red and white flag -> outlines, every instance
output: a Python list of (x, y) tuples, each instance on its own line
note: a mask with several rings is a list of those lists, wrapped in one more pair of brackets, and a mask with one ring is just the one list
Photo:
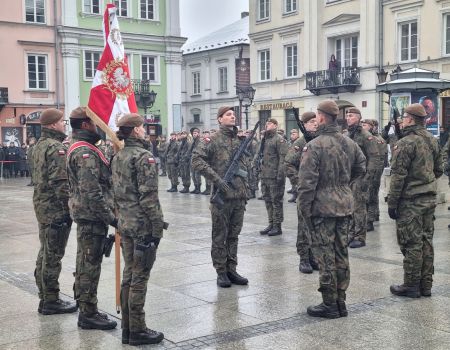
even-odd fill
[(127, 60), (125, 53), (116, 12), (116, 8), (114, 4), (107, 4), (103, 20), (103, 29), (105, 44), (104, 50), (97, 68), (90, 93), (87, 111), (89, 116), (113, 141), (117, 141), (115, 133), (118, 120), (125, 114), (138, 112), (137, 108)]

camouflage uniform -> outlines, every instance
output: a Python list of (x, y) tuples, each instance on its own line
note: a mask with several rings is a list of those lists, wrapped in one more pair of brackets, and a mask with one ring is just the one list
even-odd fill
[(284, 162), (284, 158), (287, 152), (288, 148), (287, 144), (284, 138), (277, 133), (277, 130), (273, 129), (274, 130), (266, 130), (264, 136), (265, 140), (263, 154), (260, 177), (261, 179), (261, 188), (267, 211), (269, 224), (274, 226), (278, 225), (280, 226), (283, 221), (283, 200), (285, 185)]
[(379, 193), (385, 162), (387, 155), (387, 145), (383, 138), (376, 132), (372, 132), (373, 135), (376, 141), (378, 150), (378, 155), (376, 158), (376, 169), (374, 173), (374, 177), (371, 185), (369, 191), (369, 198), (367, 208), (367, 218), (368, 222), (379, 221)]
[(200, 143), (200, 137), (194, 138), (190, 146), (189, 155), (190, 155), (189, 160), (189, 164), (191, 172), (192, 180), (193, 182), (196, 190), (200, 191), (201, 185), (201, 176), (199, 172), (194, 170), (191, 163), (191, 157), (193, 152), (195, 148), (197, 148)]
[(171, 182), (173, 188), (177, 186), (179, 182), (178, 177), (178, 170), (177, 157), (179, 146), (177, 141), (175, 140), (170, 140), (168, 147), (167, 145), (166, 156), (166, 163), (168, 176)]
[(363, 242), (365, 245), (367, 229), (367, 205), (369, 197), (369, 192), (375, 178), (377, 169), (378, 149), (375, 138), (368, 132), (359, 125), (349, 127), (349, 135), (358, 145), (366, 158), (366, 169), (367, 171), (365, 176), (352, 184), (352, 189), (354, 197), (354, 213), (352, 217), (352, 221), (349, 240), (353, 240)]
[[(223, 273), (229, 271), (236, 271), (237, 261), (238, 238), (242, 228), (247, 195), (247, 178), (236, 176), (233, 182), (234, 188), (227, 192), (223, 195), (224, 205), (222, 209), (217, 208), (215, 204), (210, 205), (212, 220), (212, 243), (211, 254), (214, 267), (218, 273)], [(205, 138), (201, 144), (194, 151), (192, 157), (192, 166), (194, 170), (199, 172), (213, 183), (217, 183), (223, 177), (235, 151), (239, 148), (241, 141), (237, 136), (237, 127), (231, 129), (221, 126), (218, 132), (209, 138)], [(246, 169), (245, 160), (241, 158), (241, 168)]]
[(58, 131), (43, 127), (41, 137), (34, 147), (32, 155), (33, 172), (32, 172), (34, 187), (33, 204), (39, 227), (39, 233), (40, 247), (36, 263), (35, 278), (39, 293), (39, 299), (46, 301), (54, 301), (59, 299), (59, 284), (58, 280), (61, 270), (61, 259), (63, 258), (72, 223), (70, 218), (68, 205), (69, 193), (66, 166), (66, 148), (62, 143), (66, 135)]
[[(84, 146), (76, 149), (68, 155), (67, 167), (70, 189), (70, 197), (69, 204), (71, 216), (77, 224), (77, 250), (76, 269), (74, 289), (74, 298), (79, 301), (80, 312), (87, 315), (97, 313), (97, 288), (101, 271), (104, 243), (108, 230), (108, 226), (116, 221), (113, 211), (114, 206), (112, 192), (111, 175), (109, 164), (104, 162), (96, 152)], [(73, 130), (73, 142), (84, 141), (93, 145), (100, 139), (98, 135), (86, 130)]]
[(391, 180), (388, 198), (388, 207), (398, 210), (398, 219), (396, 220), (398, 244), (404, 257), (403, 263), (404, 273), (404, 285), (409, 286), (420, 285), (421, 289), (431, 289), (432, 281), (434, 254), (432, 241), (434, 232), (434, 213), (436, 205), (437, 183), (436, 178), (440, 177), (443, 172), (441, 158), (437, 140), (422, 126), (418, 125), (406, 126), (402, 131), (403, 138), (398, 141), (393, 150)]
[(259, 147), (258, 142), (254, 139), (253, 139), (248, 148), (248, 152), (250, 155), (248, 173), (248, 181), (250, 193), (250, 198), (254, 198), (255, 192), (258, 188), (257, 178), (255, 173), (253, 164), (253, 160), (257, 153)]
[(353, 212), (354, 200), (349, 184), (365, 174), (365, 158), (358, 145), (340, 133), (337, 124), (320, 125), (317, 132), (318, 136), (304, 147), (300, 164), (298, 194), (299, 198), (298, 205), (303, 217), (310, 228), (313, 253), (320, 266), (320, 290), (325, 304), (335, 304), (337, 300), (345, 301), (345, 292), (350, 282), (350, 275), (347, 246), (348, 234), (350, 226), (350, 217)]
[(167, 143), (165, 142), (159, 141), (158, 146), (157, 144), (157, 149), (160, 160), (160, 164), (162, 175), (166, 174), (166, 157)]
[(161, 238), (163, 234), (163, 215), (158, 196), (158, 174), (155, 160), (152, 154), (144, 148), (144, 141), (131, 137), (125, 140), (125, 147), (117, 153), (112, 162), (112, 177), (114, 192), (114, 199), (118, 210), (119, 228), (121, 235), (121, 245), (125, 264), (121, 289), (122, 329), (128, 329), (132, 332), (140, 332), (146, 329), (144, 306), (147, 290), (147, 284), (156, 255), (157, 244), (149, 244), (152, 238)]
[(284, 160), (285, 172), (286, 176), (290, 181), (293, 190), (296, 194), (298, 183), (298, 173), (300, 162), (301, 152), (303, 147), (307, 144), (303, 136), (296, 139), (289, 148), (286, 155)]
[(178, 152), (179, 152), (178, 156), (179, 162), (178, 166), (179, 170), (179, 174), (182, 180), (182, 183), (184, 187), (184, 190), (189, 189), (191, 183), (190, 168), (191, 170), (190, 161), (190, 155), (189, 153), (191, 145), (187, 138), (181, 140)]

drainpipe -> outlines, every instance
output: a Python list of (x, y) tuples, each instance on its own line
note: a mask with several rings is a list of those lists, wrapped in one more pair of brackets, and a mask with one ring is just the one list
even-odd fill
[(53, 14), (54, 34), (55, 48), (54, 52), (55, 58), (55, 84), (56, 104), (56, 108), (59, 109), (60, 107), (60, 87), (59, 89), (60, 81), (60, 76), (59, 56), (58, 58), (59, 50), (58, 36), (57, 27), (57, 0), (54, 0), (53, 3), (54, 8), (53, 9)]

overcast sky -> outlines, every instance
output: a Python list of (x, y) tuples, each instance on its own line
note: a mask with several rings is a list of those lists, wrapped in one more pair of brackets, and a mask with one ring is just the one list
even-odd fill
[(241, 12), (248, 11), (248, 0), (180, 0), (180, 15), (181, 35), (188, 38), (187, 42), (191, 42), (227, 25), (240, 19)]

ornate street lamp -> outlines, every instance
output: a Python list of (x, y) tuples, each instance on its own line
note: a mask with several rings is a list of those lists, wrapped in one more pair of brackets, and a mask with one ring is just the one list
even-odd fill
[(151, 108), (155, 102), (157, 93), (152, 90), (150, 92), (150, 82), (145, 80), (133, 80), (133, 87), (135, 95), (135, 99), (138, 107), (143, 108), (145, 116), (147, 115), (147, 109)]
[(237, 94), (240, 104), (240, 106), (244, 106), (245, 107), (245, 111), (244, 111), (246, 118), (246, 129), (248, 129), (248, 107), (252, 104), (256, 90), (251, 86), (241, 88), (237, 88)]
[(387, 79), (388, 72), (383, 69), (385, 68), (381, 68), (381, 70), (376, 73), (377, 75), (379, 84), (386, 82), (386, 77)]

